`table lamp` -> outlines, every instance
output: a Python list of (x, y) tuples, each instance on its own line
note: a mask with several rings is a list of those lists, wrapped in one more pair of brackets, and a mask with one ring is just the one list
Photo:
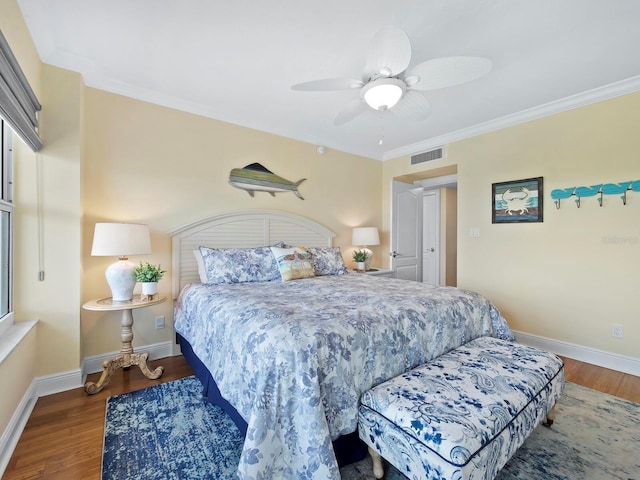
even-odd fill
[(136, 282), (134, 274), (135, 264), (127, 259), (128, 255), (142, 255), (151, 253), (149, 229), (147, 225), (122, 223), (96, 223), (91, 254), (93, 256), (118, 256), (119, 260), (108, 267), (105, 273), (106, 278), (112, 293), (112, 301), (117, 302), (130, 301), (133, 297), (133, 292)]
[(371, 261), (373, 257), (373, 252), (367, 247), (369, 246), (380, 245), (379, 235), (377, 227), (359, 227), (352, 230), (352, 245), (361, 246), (363, 250), (367, 252), (367, 258), (365, 262), (365, 270), (370, 270)]

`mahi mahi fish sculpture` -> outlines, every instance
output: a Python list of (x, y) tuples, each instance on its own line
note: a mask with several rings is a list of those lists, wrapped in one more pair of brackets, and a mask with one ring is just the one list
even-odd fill
[(273, 196), (277, 193), (291, 191), (299, 198), (304, 200), (298, 190), (298, 186), (307, 179), (302, 179), (295, 183), (276, 175), (265, 167), (258, 163), (254, 163), (241, 168), (236, 168), (231, 170), (229, 178), (230, 185), (248, 192), (252, 198), (256, 191), (267, 192)]

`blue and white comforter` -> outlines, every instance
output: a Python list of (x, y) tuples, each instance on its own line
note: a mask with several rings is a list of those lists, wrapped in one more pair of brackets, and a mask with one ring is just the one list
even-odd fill
[(222, 394), (246, 420), (248, 428), (238, 471), (239, 478), (254, 480), (281, 479), (340, 479), (331, 440), (356, 430), (359, 399), (368, 389), (480, 336), (492, 336), (512, 340), (513, 336), (504, 319), (489, 301), (475, 293), (449, 287), (433, 287), (426, 284), (357, 274), (337, 276), (326, 276), (288, 282), (243, 283), (216, 285), (194, 284), (184, 289), (176, 307), (175, 329), (192, 344), (194, 351), (210, 371)]

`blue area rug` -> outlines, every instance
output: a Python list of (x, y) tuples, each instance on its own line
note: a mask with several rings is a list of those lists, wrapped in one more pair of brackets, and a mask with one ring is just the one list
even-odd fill
[[(243, 443), (239, 432), (231, 420), (219, 408), (205, 402), (201, 395), (201, 385), (193, 376), (110, 398), (107, 403), (102, 471), (102, 480), (179, 480), (200, 479), (233, 480)], [(616, 480), (640, 480), (640, 405), (568, 383), (558, 410), (556, 421), (552, 428), (538, 427), (499, 474), (497, 480), (525, 479), (530, 480)], [(343, 480), (374, 479), (370, 457), (344, 468), (341, 472)], [(385, 464), (385, 480), (402, 480), (406, 478), (391, 466)]]

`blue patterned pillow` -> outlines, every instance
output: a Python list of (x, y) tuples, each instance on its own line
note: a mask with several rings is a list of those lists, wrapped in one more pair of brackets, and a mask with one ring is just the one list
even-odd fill
[(240, 283), (251, 282), (266, 282), (281, 279), (277, 263), (272, 255), (270, 247), (240, 248), (212, 248), (200, 246), (200, 251), (202, 255), (207, 281), (210, 284)]
[(326, 247), (322, 248), (314, 247), (308, 247), (307, 250), (312, 256), (313, 266), (315, 275), (321, 276), (324, 275), (340, 275), (348, 273), (348, 269), (346, 267), (339, 247)]

